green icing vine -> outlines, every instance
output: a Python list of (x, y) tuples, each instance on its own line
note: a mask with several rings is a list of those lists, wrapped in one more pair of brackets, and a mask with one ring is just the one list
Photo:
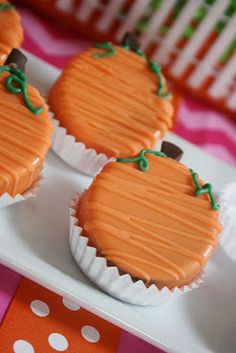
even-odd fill
[(110, 57), (116, 54), (116, 50), (113, 48), (112, 43), (108, 42), (104, 42), (106, 43), (96, 43), (96, 48), (103, 49), (107, 51), (103, 53), (97, 53), (92, 56), (95, 58), (101, 58)]
[(117, 158), (117, 162), (123, 162), (121, 163), (131, 162), (138, 162), (138, 167), (140, 170), (145, 172), (146, 171), (149, 169), (149, 165), (148, 160), (145, 156), (146, 153), (152, 154), (156, 155), (160, 157), (166, 157), (166, 155), (164, 153), (149, 149), (143, 149), (138, 156), (131, 158)]
[(198, 196), (203, 194), (208, 193), (209, 197), (211, 201), (211, 205), (213, 210), (219, 210), (220, 206), (217, 203), (213, 195), (212, 190), (212, 185), (209, 183), (204, 184), (206, 185), (201, 186), (198, 180), (198, 174), (191, 169), (189, 169), (191, 173), (193, 180), (195, 187), (196, 185), (195, 195)]
[(4, 10), (5, 9), (12, 9), (10, 10), (14, 9), (14, 6), (10, 4), (6, 3), (2, 3), (4, 4), (0, 4), (0, 11)]
[[(149, 168), (149, 164), (148, 160), (145, 155), (146, 154), (153, 154), (160, 157), (164, 158), (168, 156), (167, 155), (161, 152), (150, 149), (143, 149), (138, 156), (130, 158), (117, 158), (117, 162), (127, 163), (128, 162), (138, 162), (138, 167), (141, 171), (146, 172)], [(195, 192), (195, 196), (198, 196), (203, 194), (208, 193), (211, 203), (211, 208), (214, 210), (219, 210), (220, 206), (217, 203), (213, 195), (212, 190), (212, 185), (208, 183), (204, 184), (206, 185), (201, 186), (198, 180), (198, 174), (196, 173), (191, 169), (189, 169), (190, 172), (192, 176), (193, 182), (196, 188)]]
[(150, 59), (148, 62), (149, 64), (149, 66), (152, 72), (155, 73), (158, 81), (158, 86), (157, 95), (163, 98), (164, 99), (168, 99), (171, 95), (171, 93), (170, 92), (164, 93), (163, 92), (164, 87), (162, 74), (161, 73), (161, 69), (159, 65), (153, 60)]
[[(160, 66), (153, 60), (147, 60), (149, 67), (154, 74), (156, 74), (156, 75), (158, 82), (158, 86), (157, 95), (164, 99), (167, 99), (173, 95), (169, 92), (165, 93), (163, 93), (164, 88), (164, 84)], [(103, 49), (105, 50), (105, 52), (92, 54), (94, 58), (103, 58), (110, 57), (116, 54), (116, 51), (110, 42), (107, 42), (103, 43), (96, 43), (96, 48)], [(134, 52), (141, 57), (145, 58), (145, 55), (143, 51), (139, 48), (135, 50), (132, 50)], [(131, 50), (129, 43), (126, 43), (120, 47), (124, 49), (125, 50)]]
[(7, 78), (5, 84), (6, 87), (11, 93), (18, 94), (22, 93), (23, 95), (24, 102), (26, 106), (32, 113), (36, 115), (40, 114), (43, 110), (44, 108), (43, 106), (36, 108), (31, 104), (28, 96), (27, 89), (27, 79), (24, 73), (18, 68), (14, 68), (7, 65), (3, 66), (0, 66), (0, 72), (9, 72), (10, 74)]

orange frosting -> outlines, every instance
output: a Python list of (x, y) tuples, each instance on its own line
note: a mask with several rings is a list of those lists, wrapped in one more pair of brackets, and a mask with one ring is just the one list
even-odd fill
[[(6, 60), (8, 55), (13, 48), (19, 48), (23, 40), (23, 30), (21, 25), (20, 18), (19, 14), (17, 13), (15, 9), (5, 9), (0, 12), (0, 65), (3, 65)], [(9, 3), (8, 1), (4, 0), (0, 0), (0, 4)]]
[(0, 73), (0, 164), (0, 195), (7, 192), (13, 196), (18, 193), (22, 193), (28, 189), (38, 178), (41, 171), (46, 154), (50, 146), (52, 131), (52, 124), (49, 119), (48, 110), (42, 98), (36, 89), (29, 85), (27, 87), (30, 102), (36, 107), (44, 105), (44, 109), (41, 114), (35, 115), (27, 109), (23, 100), (22, 94), (17, 95), (9, 92), (5, 86), (5, 81), (9, 73)]
[(91, 245), (96, 247), (100, 255), (105, 256), (109, 264), (117, 266), (124, 273), (128, 273), (135, 278), (142, 279), (147, 285), (154, 283), (160, 288), (166, 286), (171, 289), (176, 286), (181, 286), (191, 281), (202, 269), (218, 243), (218, 233), (222, 230), (218, 218), (218, 211), (211, 210), (211, 203), (207, 194), (198, 197), (194, 196), (195, 188), (190, 171), (182, 164), (170, 158), (162, 158), (151, 155), (146, 155), (149, 162), (149, 168), (147, 172), (143, 172), (138, 169), (136, 163), (124, 163), (113, 162), (106, 165), (103, 170), (96, 178), (81, 200), (77, 212), (79, 224), (83, 229), (84, 235), (89, 237)]
[(134, 53), (114, 45), (116, 52), (114, 56), (103, 58), (93, 58), (94, 54), (103, 52), (103, 49), (91, 49), (75, 57), (68, 65), (54, 86), (49, 95), (49, 103), (56, 118), (60, 120), (61, 125), (67, 129), (68, 133), (74, 135), (77, 141), (85, 143), (87, 148), (93, 148), (99, 153), (104, 153), (108, 156), (118, 157), (135, 156), (142, 148), (153, 148), (159, 136), (163, 136), (171, 126), (173, 111), (171, 99), (163, 99), (156, 94), (158, 85), (156, 74), (151, 72), (146, 59)]

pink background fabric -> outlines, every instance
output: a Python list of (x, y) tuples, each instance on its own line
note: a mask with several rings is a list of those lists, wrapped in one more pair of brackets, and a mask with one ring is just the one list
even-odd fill
[(0, 323), (3, 318), (6, 311), (9, 305), (14, 294), (21, 277), (20, 276), (20, 275), (3, 266), (0, 266)]
[(184, 97), (178, 113), (177, 122), (175, 133), (180, 136), (204, 149), (208, 153), (224, 161), (229, 164), (236, 166), (236, 119), (235, 121), (212, 109), (200, 102), (194, 100), (189, 97)]
[(138, 338), (124, 331), (123, 330), (121, 337), (119, 347), (117, 353), (164, 353), (164, 352), (157, 348)]
[[(178, 135), (203, 148), (207, 152), (219, 158), (232, 165), (236, 166), (236, 122), (217, 112), (201, 103), (196, 101), (189, 97), (184, 97), (179, 110), (175, 130)], [(24, 48), (33, 53), (42, 59), (62, 69), (67, 62), (74, 54), (83, 50), (91, 46), (91, 42), (56, 25), (48, 20), (39, 17), (24, 8), (19, 8), (22, 18), (25, 34)], [(19, 275), (0, 265), (0, 323), (10, 303), (20, 279)], [(161, 353), (160, 350), (123, 331), (121, 338), (120, 345), (117, 353)]]

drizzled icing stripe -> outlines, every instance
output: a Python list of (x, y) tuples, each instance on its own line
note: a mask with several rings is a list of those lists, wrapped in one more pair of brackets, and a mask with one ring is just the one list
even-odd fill
[[(179, 236), (185, 238), (193, 239), (202, 242), (206, 244), (210, 244), (214, 245), (214, 239), (208, 238), (200, 238), (190, 232), (186, 234), (185, 232), (181, 232), (170, 227), (162, 226), (154, 222), (148, 222), (147, 220), (133, 216), (129, 217), (129, 223), (132, 227), (133, 231), (131, 236), (142, 241), (147, 243), (153, 245), (158, 241), (159, 246), (164, 248), (171, 249), (183, 255), (189, 256), (189, 258), (195, 258), (199, 263), (204, 264), (204, 257), (201, 255), (195, 253), (189, 249), (187, 249), (182, 245), (176, 244), (173, 240), (165, 238), (158, 233), (165, 232), (173, 232)], [(116, 219), (121, 222), (126, 222), (125, 213), (110, 208), (105, 206), (99, 202), (90, 202), (86, 209), (87, 210), (96, 210), (96, 208), (100, 207), (102, 213), (115, 218)], [(155, 227), (155, 231), (149, 230)], [(144, 236), (137, 234), (145, 234)]]
[[(142, 198), (142, 194), (138, 195), (134, 192), (134, 190), (127, 195), (125, 191), (115, 189), (110, 184), (101, 186), (108, 192), (113, 192), (116, 196), (121, 195), (129, 200), (134, 202), (138, 204), (142, 203), (144, 205), (148, 208), (154, 211), (158, 210), (158, 213), (169, 218), (169, 219), (177, 222), (181, 222), (183, 224), (187, 227), (191, 227), (197, 231), (202, 231), (202, 224), (212, 225), (213, 228), (216, 222), (201, 215), (198, 216), (197, 212), (192, 215), (192, 218), (196, 221), (201, 221), (201, 226), (194, 223), (192, 225), (189, 218), (192, 212), (185, 207), (181, 207), (179, 203), (177, 206), (177, 202), (169, 202), (162, 199), (163, 198), (156, 199), (155, 195), (149, 195), (156, 204), (151, 203), (146, 194), (146, 199)], [(170, 211), (172, 208), (172, 212)]]
[[(180, 276), (184, 277), (184, 271), (172, 261), (154, 250), (144, 242), (139, 239), (135, 238), (130, 232), (130, 236), (127, 238), (122, 237), (122, 235), (115, 231), (113, 226), (109, 224), (98, 221), (96, 221), (96, 224), (93, 229), (95, 229), (100, 226), (102, 226), (105, 233), (109, 234), (113, 237), (122, 239), (122, 241), (129, 243), (133, 246), (140, 249), (156, 259), (156, 260), (160, 260), (166, 266), (163, 271), (168, 271), (172, 269), (171, 273), (175, 276), (175, 271), (178, 276)], [(102, 252), (106, 252), (106, 249), (103, 249)], [(161, 246), (161, 243), (158, 245)]]

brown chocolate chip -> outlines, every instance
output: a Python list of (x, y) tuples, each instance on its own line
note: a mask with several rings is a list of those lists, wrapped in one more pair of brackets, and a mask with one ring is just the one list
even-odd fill
[(9, 65), (10, 66), (19, 68), (21, 71), (25, 72), (25, 66), (27, 62), (27, 57), (18, 49), (14, 48), (10, 53), (6, 61), (5, 60), (5, 65)]
[(172, 143), (167, 141), (163, 141), (161, 147), (161, 152), (163, 152), (166, 156), (176, 160), (178, 161), (182, 158), (183, 152), (179, 147)]
[(137, 51), (140, 47), (140, 45), (138, 40), (135, 35), (129, 32), (126, 32), (122, 40), (121, 45), (124, 46), (129, 46), (130, 50), (133, 51)]

